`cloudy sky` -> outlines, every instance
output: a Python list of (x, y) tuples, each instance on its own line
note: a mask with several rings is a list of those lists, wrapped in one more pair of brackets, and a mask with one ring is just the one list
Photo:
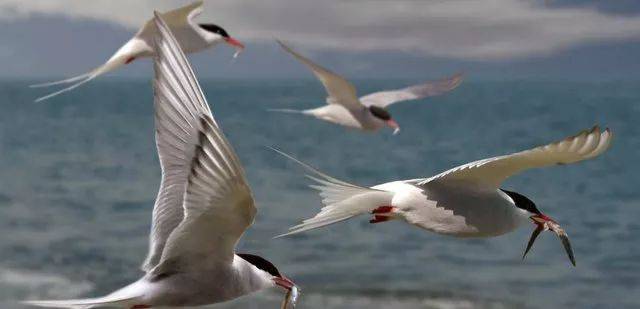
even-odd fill
[[(194, 56), (194, 61), (203, 76), (223, 78), (282, 78), (308, 76), (307, 72), (281, 52), (273, 42), (273, 37), (283, 39), (318, 61), (348, 76), (359, 77), (395, 78), (432, 77), (461, 70), (484, 77), (532, 77), (570, 79), (640, 79), (640, 1), (633, 0), (371, 0), (314, 1), (310, 0), (210, 0), (205, 2), (205, 11), (198, 21), (218, 23), (248, 46), (246, 52), (232, 64), (230, 60), (232, 50), (223, 47)], [(0, 66), (0, 77), (37, 78), (71, 75), (84, 71), (103, 61), (145, 21), (151, 16), (154, 9), (163, 11), (191, 2), (172, 0), (91, 0), (0, 0)], [(119, 72), (118, 76), (146, 76), (151, 67), (146, 63), (140, 63)]]

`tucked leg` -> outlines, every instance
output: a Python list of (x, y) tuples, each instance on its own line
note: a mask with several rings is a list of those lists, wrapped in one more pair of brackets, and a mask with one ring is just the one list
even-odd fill
[(391, 216), (396, 207), (391, 206), (380, 206), (372, 211), (371, 213), (374, 214), (374, 218), (372, 220), (368, 221), (373, 224), (376, 223), (385, 222), (391, 220)]

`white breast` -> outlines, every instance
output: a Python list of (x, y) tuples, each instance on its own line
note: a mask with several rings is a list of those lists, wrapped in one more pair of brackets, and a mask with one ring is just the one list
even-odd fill
[(392, 203), (398, 210), (397, 215), (409, 223), (436, 233), (461, 237), (487, 237), (500, 235), (510, 232), (524, 222), (522, 212), (514, 206), (509, 198), (499, 190), (479, 190), (469, 187), (460, 186), (426, 185), (419, 187), (400, 181), (378, 185), (372, 188), (395, 192)]
[(148, 276), (131, 286), (143, 286), (145, 291), (143, 299), (145, 304), (156, 306), (198, 306), (228, 301), (263, 289), (274, 287), (271, 275), (257, 268), (236, 255), (231, 265), (212, 265), (202, 269), (193, 269), (154, 280)]
[(337, 124), (353, 128), (364, 130), (375, 130), (384, 127), (384, 123), (371, 115), (369, 111), (363, 108), (362, 110), (356, 111), (352, 111), (338, 104), (332, 104), (306, 111), (306, 113), (312, 115), (317, 118), (323, 120)]

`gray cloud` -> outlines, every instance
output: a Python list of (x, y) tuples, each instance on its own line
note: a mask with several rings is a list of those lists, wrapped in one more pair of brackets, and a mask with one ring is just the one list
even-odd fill
[[(546, 55), (582, 44), (618, 40), (635, 40), (640, 38), (640, 17), (607, 14), (588, 7), (572, 7), (554, 8), (544, 6), (544, 1), (504, 0), (359, 1), (345, 1), (277, 0), (266, 1), (217, 0), (205, 2), (205, 12), (199, 20), (215, 22), (225, 26), (231, 33), (245, 40), (262, 41), (278, 37), (296, 45), (316, 49), (331, 49), (351, 51), (398, 51), (457, 59), (486, 60), (501, 60)], [(153, 9), (166, 10), (189, 2), (165, 0), (161, 1), (65, 0), (52, 1), (46, 0), (0, 0), (0, 19), (26, 18), (33, 14), (52, 14), (75, 18), (94, 19), (112, 22), (134, 29), (150, 16)]]

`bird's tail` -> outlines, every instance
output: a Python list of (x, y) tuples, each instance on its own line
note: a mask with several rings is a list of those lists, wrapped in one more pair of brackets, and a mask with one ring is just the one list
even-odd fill
[(78, 299), (68, 300), (42, 300), (26, 301), (22, 304), (33, 306), (52, 308), (89, 309), (106, 307), (115, 308), (129, 308), (143, 305), (141, 298), (142, 298), (142, 290), (140, 286), (141, 281), (137, 281), (114, 292), (106, 296), (97, 298)]
[(393, 193), (359, 186), (342, 181), (325, 174), (287, 154), (277, 149), (271, 148), (275, 151), (301, 165), (313, 175), (305, 175), (315, 182), (311, 187), (319, 191), (324, 206), (318, 214), (312, 218), (304, 220), (301, 224), (291, 227), (288, 232), (275, 237), (277, 238), (319, 228), (346, 220), (359, 215), (369, 213), (378, 207), (385, 205), (390, 205)]
[(69, 300), (46, 300), (26, 301), (22, 304), (33, 306), (49, 308), (58, 308), (81, 309), (85, 309), (105, 307), (128, 308), (136, 305), (136, 301), (137, 297), (120, 298), (110, 297), (109, 296), (102, 298), (81, 299)]
[(114, 70), (131, 62), (140, 54), (140, 41), (136, 39), (132, 39), (128, 43), (124, 45), (105, 63), (89, 72), (73, 77), (61, 80), (32, 85), (31, 88), (38, 88), (58, 85), (73, 84), (62, 89), (36, 99), (35, 102), (40, 102), (61, 94), (72, 90), (92, 80), (101, 75)]
[(57, 81), (35, 85), (30, 86), (33, 88), (44, 87), (53, 85), (71, 83), (75, 82), (75, 83), (67, 87), (36, 99), (35, 102), (40, 102), (48, 99), (58, 95), (72, 90), (82, 85), (83, 84), (88, 82), (95, 78), (101, 74), (95, 74), (91, 72), (74, 77), (65, 80)]
[(67, 84), (76, 82), (81, 80), (91, 75), (91, 72), (83, 74), (77, 76), (61, 80), (31, 85), (28, 87), (33, 88), (37, 88), (48, 87), (63, 84)]

